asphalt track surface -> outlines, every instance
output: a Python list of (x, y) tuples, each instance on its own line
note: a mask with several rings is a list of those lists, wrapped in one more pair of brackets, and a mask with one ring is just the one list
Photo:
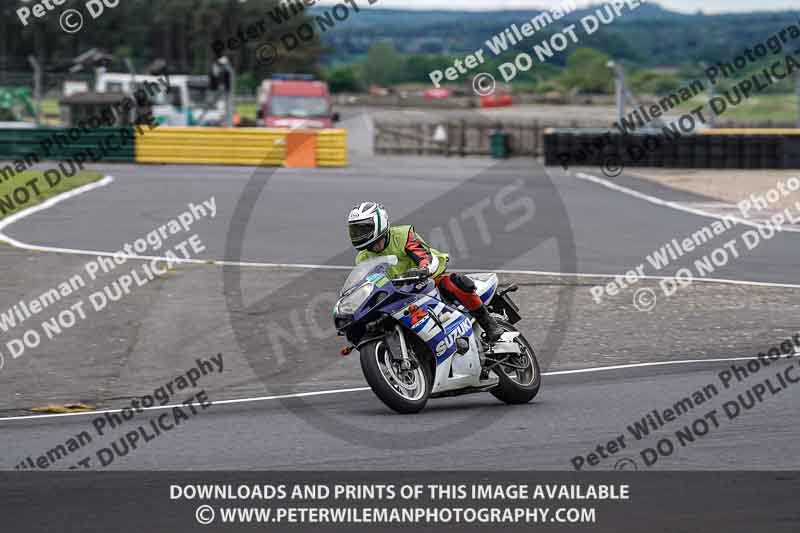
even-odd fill
[[(732, 363), (699, 363), (666, 368), (638, 368), (546, 377), (542, 394), (529, 406), (505, 406), (486, 393), (432, 401), (421, 415), (395, 416), (375, 400), (370, 391), (356, 391), (287, 400), (275, 399), (231, 405), (214, 405), (161, 436), (121, 457), (116, 455), (107, 469), (150, 470), (436, 470), (532, 470), (537, 469), (574, 470), (573, 458), (594, 452), (623, 436), (625, 447), (599, 458), (595, 465), (582, 464), (581, 471), (611, 470), (798, 469), (796, 445), (800, 432), (792, 421), (800, 405), (799, 383), (766, 397), (749, 411), (743, 409), (733, 418), (727, 417), (724, 405), (781, 369), (798, 362), (780, 361), (724, 388), (718, 375)], [(84, 430), (93, 434), (92, 421), (97, 415), (86, 415), (3, 422), (0, 446), (11, 457), (36, 457)], [(654, 408), (662, 410), (713, 383), (720, 393), (638, 441), (628, 428)], [(349, 443), (298, 418), (298, 409), (321, 419), (347, 413), (351, 423), (367, 430), (391, 432), (392, 436), (376, 440), (353, 435)], [(95, 452), (119, 443), (122, 431), (97, 439), (57, 464), (60, 469), (91, 455), (94, 468), (101, 468)], [(467, 436), (453, 441), (442, 429), (454, 416), (476, 421)], [(641, 455), (646, 448), (655, 448), (661, 438), (669, 438), (676, 448), (649, 466)], [(144, 412), (128, 424), (131, 429), (162, 412)], [(694, 427), (694, 442), (685, 439), (683, 446), (674, 432)], [(420, 442), (419, 434), (428, 430), (441, 431), (435, 442)], [(4, 460), (2, 468), (14, 468)]]
[[(343, 215), (360, 199), (378, 199), (390, 206), (393, 220), (412, 223), (424, 234), (425, 228), (438, 225), (443, 214), (457, 218), (464, 209), (464, 197), (483, 198), (495, 193), (497, 180), (520, 179), (536, 200), (537, 191), (556, 191), (565, 206), (567, 221), (548, 204), (536, 205), (536, 234), (545, 241), (540, 248), (499, 261), (492, 248), (471, 246), (469, 257), (456, 258), (455, 268), (473, 269), (494, 268), (618, 275), (646, 261), (645, 257), (674, 239), (680, 240), (709, 225), (714, 219), (658, 206), (563, 173), (553, 168), (544, 169), (532, 160), (514, 160), (494, 164), (481, 160), (381, 158), (358, 160), (349, 168), (317, 170), (181, 166), (98, 166), (116, 179), (112, 185), (91, 192), (90, 198), (62, 203), (13, 224), (4, 233), (27, 244), (111, 252), (179, 214), (189, 202), (199, 203), (214, 196), (219, 214), (215, 221), (196, 226), (208, 248), (201, 258), (291, 264), (331, 264), (334, 258), (349, 251)], [(743, 250), (741, 257), (716, 270), (713, 277), (762, 282), (797, 283), (797, 244), (800, 234), (783, 233), (761, 243), (754, 251)], [(245, 230), (241, 257), (226, 257), (226, 246), (233, 213), (239, 202), (252, 199), (246, 186), (255, 182), (263, 183), (250, 218), (243, 222)], [(635, 189), (668, 200), (683, 202), (709, 201), (705, 198), (634, 180)], [(547, 241), (569, 241), (574, 238), (577, 261), (569, 270)], [(705, 246), (678, 259), (660, 273), (646, 270), (645, 274), (670, 275), (709, 252)], [(472, 240), (478, 232), (477, 222), (462, 219), (462, 231)], [(719, 244), (752, 227), (736, 226), (718, 239)], [(632, 179), (623, 177), (614, 181), (625, 186)], [(435, 209), (419, 209), (431, 199)], [(334, 264), (345, 265), (349, 262), (337, 259)], [(765, 190), (775, 185), (766, 180)]]
[[(24, 243), (110, 252), (177, 215), (190, 201), (196, 203), (215, 196), (219, 215), (199, 229), (208, 248), (203, 258), (281, 263), (328, 264), (347, 250), (343, 216), (356, 200), (376, 198), (390, 204), (394, 220), (402, 220), (432, 197), (438, 197), (441, 210), (458, 215), (463, 195), (490, 195), (499, 177), (521, 179), (534, 190), (554, 185), (567, 210), (577, 254), (576, 272), (617, 275), (643, 262), (646, 255), (672, 239), (687, 236), (712, 220), (654, 205), (528, 161), (514, 160), (500, 164), (476, 160), (378, 158), (357, 160), (347, 169), (258, 171), (246, 168), (220, 167), (110, 165), (98, 168), (115, 177), (115, 183), (21, 220), (4, 231)], [(630, 446), (595, 466), (604, 469), (632, 467), (629, 458), (642, 470), (640, 452), (658, 439), (631, 442), (626, 427), (654, 408), (664, 409), (713, 381), (729, 363), (703, 363), (547, 377), (541, 394), (531, 405), (508, 407), (485, 394), (433, 401), (421, 416), (398, 416), (390, 413), (366, 390), (286, 400), (277, 399), (216, 406), (112, 464), (109, 468), (153, 469), (572, 469), (571, 459), (624, 434)], [(791, 386), (734, 420), (726, 420), (721, 404), (771, 374), (777, 363), (660, 430), (659, 436), (674, 436), (674, 431), (716, 408), (721, 422), (703, 437), (657, 462), (654, 468), (689, 469), (797, 469), (800, 463), (794, 452), (799, 433), (794, 421), (800, 398)], [(16, 460), (37, 455), (89, 426), (91, 416), (81, 416), (1, 421), (0, 446), (4, 451), (3, 468), (13, 468)], [(762, 282), (797, 283), (797, 234), (781, 234), (718, 271), (719, 277)], [(456, 266), (467, 269), (495, 268), (562, 271), (562, 260), (544, 245), (496, 266), (496, 258), (477, 251)], [(247, 224), (242, 257), (224, 257), (231, 216), (257, 171), (267, 183)], [(384, 437), (336, 437), (315, 423), (334, 413), (347, 416), (355, 426), (383, 432)], [(708, 200), (622, 177), (616, 181), (661, 198), (684, 202)], [(457, 416), (467, 427), (466, 435), (454, 440), (442, 427)], [(573, 238), (545, 226), (540, 235), (564, 239)], [(421, 230), (430, 221), (422, 211), (412, 221)], [(440, 432), (436, 439), (417, 437), (428, 428)], [(546, 215), (547, 205), (535, 206)]]

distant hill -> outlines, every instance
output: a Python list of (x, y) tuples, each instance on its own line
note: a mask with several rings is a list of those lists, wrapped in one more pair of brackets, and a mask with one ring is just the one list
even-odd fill
[[(686, 14), (669, 11), (654, 3), (648, 3), (626, 13), (582, 43), (604, 51), (614, 57), (633, 61), (644, 66), (675, 65), (699, 61), (729, 60), (733, 53), (760, 40), (792, 23), (800, 24), (800, 12), (762, 12), (718, 15)], [(364, 54), (372, 43), (390, 40), (398, 51), (406, 53), (431, 53), (456, 55), (474, 51), (486, 40), (512, 23), (521, 24), (537, 15), (539, 11), (502, 11), (468, 12), (392, 10), (373, 8), (363, 10), (324, 36), (322, 41), (335, 46), (336, 61), (353, 59)], [(553, 31), (578, 20), (597, 7), (577, 11), (552, 24)], [(529, 49), (533, 41), (529, 40), (519, 50)], [(564, 61), (559, 57), (556, 64)]]

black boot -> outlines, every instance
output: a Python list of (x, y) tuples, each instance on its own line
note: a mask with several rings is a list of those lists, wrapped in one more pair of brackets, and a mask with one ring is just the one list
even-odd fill
[(484, 331), (486, 338), (490, 343), (498, 341), (504, 331), (503, 329), (489, 311), (485, 305), (481, 305), (478, 309), (470, 312), (476, 319), (478, 323)]

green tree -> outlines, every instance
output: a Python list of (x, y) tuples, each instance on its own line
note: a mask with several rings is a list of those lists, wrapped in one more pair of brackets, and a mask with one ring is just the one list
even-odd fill
[(453, 63), (453, 59), (443, 55), (415, 54), (407, 57), (405, 62), (404, 75), (403, 81), (429, 83), (429, 73), (434, 70), (449, 68)]
[(568, 56), (566, 67), (559, 80), (565, 87), (577, 89), (589, 93), (610, 93), (613, 89), (613, 75), (607, 64), (610, 59), (607, 55), (597, 50), (589, 48), (578, 48)]
[(404, 75), (404, 62), (401, 56), (397, 54), (392, 44), (385, 42), (379, 42), (370, 47), (363, 65), (364, 78), (366, 82), (382, 85), (389, 85), (397, 82), (403, 79)]
[(363, 84), (360, 71), (358, 67), (353, 65), (345, 65), (332, 68), (324, 72), (324, 77), (329, 84), (331, 91), (335, 93), (342, 92), (358, 92), (363, 88)]
[(676, 91), (680, 86), (680, 81), (676, 76), (664, 74), (646, 70), (640, 70), (633, 73), (630, 77), (630, 85), (632, 90), (637, 93), (644, 93), (658, 95), (666, 94)]
[[(280, 0), (262, 0), (244, 3), (237, 0), (130, 0), (108, 9), (97, 20), (87, 20), (85, 29), (75, 34), (68, 34), (61, 30), (56, 11), (42, 18), (32, 17), (27, 27), (22, 27), (13, 8), (18, 2), (2, 2), (0, 22), (0, 69), (28, 71), (26, 56), (33, 53), (48, 71), (63, 73), (70, 65), (69, 60), (93, 47), (104, 49), (122, 58), (128, 55), (139, 70), (158, 58), (164, 59), (172, 72), (206, 74), (215, 58), (212, 45), (216, 40), (236, 42), (233, 48), (225, 47), (223, 53), (229, 57), (240, 73), (249, 72), (261, 79), (273, 72), (305, 72), (316, 73), (323, 50), (318, 35), (287, 52), (281, 43), (281, 37), (288, 33), (296, 33), (300, 24), (314, 25), (309, 13), (300, 13), (281, 25), (272, 24), (267, 14)], [(279, 58), (271, 65), (260, 64), (256, 50), (267, 41), (279, 47)], [(243, 43), (237, 43), (239, 32), (246, 34), (249, 27), (257, 27), (266, 17), (266, 33)], [(126, 71), (124, 64), (118, 61), (110, 69)]]

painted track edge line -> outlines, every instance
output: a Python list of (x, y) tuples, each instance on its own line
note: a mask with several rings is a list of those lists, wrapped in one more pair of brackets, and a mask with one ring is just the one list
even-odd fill
[[(15, 247), (26, 250), (96, 257), (113, 257), (118, 254), (113, 252), (77, 249), (35, 245), (22, 242), (5, 235), (2, 230), (16, 221), (53, 206), (60, 202), (109, 184), (115, 179), (108, 174), (102, 180), (68, 191), (0, 221), (0, 241), (4, 241)], [(354, 267), (347, 265), (329, 265), (294, 263), (248, 262), (210, 259), (181, 259), (156, 256), (126, 255), (128, 260), (151, 261), (169, 261), (176, 264), (192, 264), (218, 266), (230, 266), (260, 268), (293, 268), (311, 270), (350, 270)], [(606, 274), (557, 272), (529, 270), (488, 269), (499, 274), (545, 275), (550, 276), (599, 278), (604, 279), (614, 278), (625, 274)], [(746, 285), (782, 288), (800, 288), (800, 284), (792, 284), (716, 278), (700, 278), (692, 281), (699, 282)], [(608, 182), (607, 187), (625, 189), (635, 196), (644, 194)], [(644, 275), (638, 278), (658, 280), (673, 279), (668, 277)], [(451, 269), (452, 272), (470, 273), (481, 269)], [(648, 197), (658, 202), (669, 203), (654, 197)], [(590, 175), (582, 174), (591, 178), (600, 180)], [(706, 214), (711, 217), (720, 218), (715, 215)]]
[(40, 203), (13, 214), (0, 221), (0, 239), (5, 241), (11, 243), (12, 239), (2, 233), (5, 228), (14, 223), (37, 212), (50, 208), (59, 203), (95, 189), (109, 185), (115, 180), (111, 175), (105, 175), (102, 179), (64, 192), (48, 199)]
[[(743, 357), (721, 358), (649, 362), (645, 363), (634, 363), (601, 367), (557, 371), (543, 372), (542, 376), (552, 376), (620, 370), (624, 369), (687, 364), (695, 364), (749, 360), (757, 357)], [(346, 393), (370, 391), (370, 387), (356, 387), (351, 388), (267, 396), (211, 401), (210, 405), (227, 405), (275, 400), (321, 396)], [(65, 413), (38, 415), (28, 415), (0, 418), (0, 422), (8, 421), (31, 420), (83, 416), (100, 415), (110, 413), (121, 413), (126, 407), (121, 409), (112, 409), (88, 411), (75, 413)], [(174, 407), (179, 407), (184, 404), (170, 404), (162, 406), (141, 407), (141, 411), (153, 411), (170, 409)], [(800, 356), (800, 351), (793, 354), (781, 355), (780, 359), (788, 359)]]
[[(605, 187), (643, 200), (653, 204), (697, 215), (720, 220), (728, 219), (740, 224), (750, 226), (756, 228), (766, 228), (767, 225), (754, 222), (735, 216), (724, 216), (708, 212), (683, 205), (676, 202), (669, 201), (637, 191), (633, 189), (619, 185), (594, 175), (581, 172), (576, 172), (575, 177), (583, 180), (592, 182)], [(795, 233), (800, 233), (800, 228), (786, 227), (782, 227), (778, 232)]]

